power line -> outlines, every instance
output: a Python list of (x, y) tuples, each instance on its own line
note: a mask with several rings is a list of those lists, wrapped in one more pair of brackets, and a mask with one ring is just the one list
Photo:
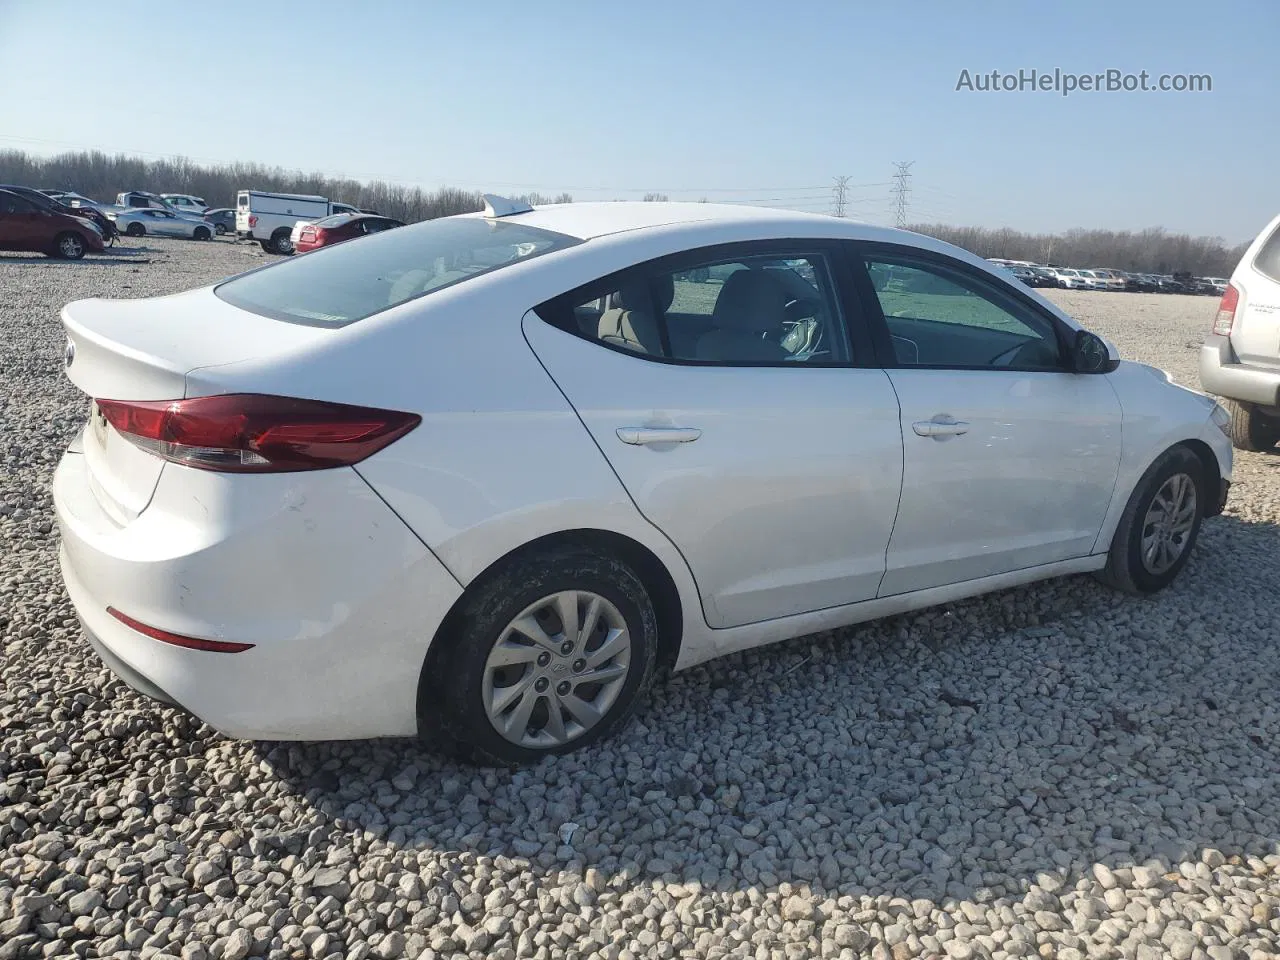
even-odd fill
[(895, 224), (899, 227), (905, 227), (907, 220), (907, 201), (910, 191), (909, 181), (911, 176), (910, 169), (915, 161), (899, 161), (894, 163), (895, 168), (893, 194), (895, 205)]

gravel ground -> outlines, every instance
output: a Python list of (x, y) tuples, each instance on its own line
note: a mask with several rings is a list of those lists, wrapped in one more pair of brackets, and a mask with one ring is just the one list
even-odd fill
[[(58, 576), (48, 481), (87, 404), (62, 377), (57, 308), (74, 297), (169, 294), (262, 262), (256, 247), (148, 240), (112, 257), (72, 264), (0, 255), (0, 398), (4, 467), (0, 480), (0, 629), (5, 647), (0, 697), (0, 956), (244, 958), (623, 957), (1019, 957), (1256, 958), (1280, 956), (1280, 710), (1277, 704), (1280, 457), (1238, 454), (1237, 483), (1226, 516), (1207, 523), (1195, 558), (1174, 587), (1152, 600), (1119, 597), (1086, 578), (1067, 579), (738, 655), (664, 681), (623, 736), (583, 753), (516, 773), (463, 769), (410, 742), (282, 745), (228, 741), (193, 719), (139, 698), (111, 676), (79, 640)], [(1195, 350), (1216, 308), (1210, 298), (1061, 292), (1055, 298), (1122, 348), (1195, 384)]]

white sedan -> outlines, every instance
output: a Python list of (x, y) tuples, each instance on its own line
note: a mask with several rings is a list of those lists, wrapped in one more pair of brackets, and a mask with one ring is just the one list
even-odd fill
[(107, 216), (114, 220), (120, 233), (135, 237), (149, 235), (179, 237), (200, 240), (210, 240), (213, 235), (213, 226), (198, 215), (187, 215), (157, 208), (129, 208), (116, 212), (107, 212)]
[(64, 308), (67, 376), (85, 394), (91, 418), (60, 463), (54, 483), (63, 576), (90, 643), (125, 680), (237, 737), (295, 740), (425, 735), (485, 762), (523, 762), (586, 745), (620, 726), (663, 663), (678, 670), (741, 649), (1059, 575), (1089, 573), (1138, 595), (1166, 588), (1188, 561), (1203, 519), (1222, 511), (1232, 471), (1225, 413), (1210, 399), (1130, 361), (1042, 297), (963, 250), (919, 235), (822, 216), (698, 203), (580, 203), (533, 208), (491, 197), (486, 212), (425, 222), (317, 251), (173, 297), (73, 302)]

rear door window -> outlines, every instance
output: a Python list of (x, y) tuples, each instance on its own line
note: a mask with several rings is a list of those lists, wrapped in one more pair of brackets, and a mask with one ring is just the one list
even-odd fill
[(438, 290), (528, 259), (581, 243), (577, 238), (512, 222), (486, 220), (476, 217), (452, 217), (429, 221), (405, 229), (383, 232), (359, 244), (340, 244), (230, 279), (213, 288), (216, 295), (234, 306), (276, 319), (319, 326), (341, 327)]

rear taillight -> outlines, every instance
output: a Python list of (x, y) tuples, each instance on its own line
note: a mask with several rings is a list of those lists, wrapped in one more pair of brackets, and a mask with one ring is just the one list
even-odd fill
[(255, 215), (250, 215), (248, 218), (248, 224), (250, 228), (255, 227), (258, 221), (258, 217)]
[(219, 472), (262, 473), (314, 470), (356, 464), (411, 431), (422, 421), (420, 415), (319, 401), (251, 394), (232, 394), (171, 401), (132, 402), (97, 399), (97, 406), (109, 424), (136, 445), (170, 461), (192, 467)]
[(1228, 284), (1220, 302), (1219, 308), (1213, 325), (1212, 332), (1217, 335), (1226, 336), (1231, 333), (1239, 301), (1239, 290), (1232, 284)]
[(323, 237), (324, 233), (323, 228), (308, 227), (304, 227), (300, 234), (300, 239), (313, 242)]

